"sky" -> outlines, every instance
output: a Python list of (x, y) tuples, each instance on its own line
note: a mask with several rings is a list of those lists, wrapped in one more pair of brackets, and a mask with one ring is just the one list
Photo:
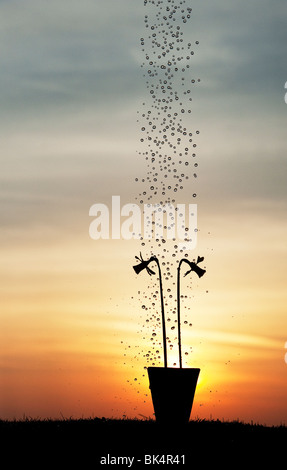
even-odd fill
[[(170, 366), (177, 365), (176, 338), (169, 324), (174, 326), (175, 296), (173, 292), (177, 261), (172, 258), (173, 242), (164, 250), (162, 245), (132, 240), (92, 239), (89, 234), (91, 205), (101, 203), (111, 209), (112, 196), (120, 196), (122, 204), (140, 202), (149, 174), (142, 143), (141, 118), (150, 94), (143, 66), (148, 43), (142, 48), (140, 39), (147, 35), (144, 19), (156, 6), (141, 0), (56, 0), (2, 0), (0, 4), (1, 72), (0, 76), (1, 168), (0, 179), (1, 219), (0, 400), (0, 419), (83, 417), (151, 417), (153, 413), (146, 368), (158, 349), (156, 364), (162, 365), (161, 328), (155, 321), (160, 311), (157, 279), (144, 272), (137, 276), (132, 269), (141, 250), (144, 260), (155, 254), (174, 273), (165, 277), (165, 294), (168, 323)], [(199, 367), (201, 371), (191, 417), (249, 421), (272, 425), (287, 423), (287, 375), (286, 262), (287, 258), (286, 177), (286, 131), (287, 105), (284, 99), (287, 79), (286, 46), (286, 6), (284, 0), (191, 1), (184, 4), (192, 9), (191, 19), (181, 26), (185, 43), (195, 44), (190, 69), (184, 73), (201, 81), (191, 88), (192, 114), (184, 116), (188, 129), (197, 130), (197, 177), (186, 180), (183, 190), (175, 196), (175, 203), (196, 203), (198, 220), (197, 247), (187, 254), (191, 260), (203, 255), (206, 273), (202, 278), (188, 277), (182, 283), (182, 336), (185, 367)], [(156, 344), (150, 337), (154, 331), (157, 335)]]

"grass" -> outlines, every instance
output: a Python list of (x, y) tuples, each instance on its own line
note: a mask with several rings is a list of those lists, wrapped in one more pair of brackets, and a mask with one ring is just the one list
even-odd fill
[(102, 418), (88, 419), (36, 420), (27, 418), (19, 421), (0, 421), (0, 431), (1, 453), (2, 458), (8, 455), (10, 464), (29, 464), (29, 468), (51, 468), (66, 468), (70, 465), (78, 463), (82, 469), (91, 468), (105, 468), (99, 463), (102, 456), (135, 456), (133, 468), (149, 468), (136, 461), (146, 454), (157, 455), (185, 455), (185, 468), (191, 468), (194, 456), (199, 460), (208, 464), (220, 463), (222, 468), (233, 468), (232, 462), (241, 463), (246, 469), (246, 462), (258, 468), (260, 462), (266, 464), (268, 460), (272, 461), (272, 468), (280, 468), (282, 464), (277, 467), (275, 463), (277, 458), (279, 463), (286, 452), (287, 430), (285, 426), (270, 427), (253, 424), (245, 424), (237, 421), (232, 422), (193, 420), (182, 428), (167, 427), (161, 428), (154, 420), (120, 419), (108, 419)]

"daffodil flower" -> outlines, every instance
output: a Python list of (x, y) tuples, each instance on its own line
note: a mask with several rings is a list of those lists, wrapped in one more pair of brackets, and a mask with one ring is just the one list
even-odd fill
[(138, 275), (143, 269), (146, 269), (149, 275), (154, 275), (155, 273), (155, 272), (151, 270), (148, 266), (149, 263), (157, 260), (157, 258), (153, 256), (148, 260), (146, 261), (143, 260), (142, 255), (140, 252), (140, 257), (136, 256), (135, 258), (140, 261), (140, 264), (133, 266), (133, 268)]
[(198, 266), (198, 263), (202, 262), (204, 259), (204, 257), (200, 257), (198, 256), (197, 262), (190, 262), (190, 261), (186, 259), (182, 259), (181, 261), (185, 261), (190, 267), (190, 271), (189, 269), (184, 275), (184, 277), (190, 273), (192, 271), (193, 271), (199, 276), (197, 277), (202, 277), (206, 271)]
[[(140, 257), (136, 256), (135, 258), (141, 262), (133, 267), (134, 271), (138, 274), (146, 268), (148, 275), (153, 275), (156, 273), (147, 266), (152, 262), (156, 263), (158, 267), (159, 273), (160, 290), (161, 300), (162, 321), (163, 337), (164, 363), (165, 368), (167, 365), (167, 358), (166, 335), (165, 319), (164, 308), (163, 291), (162, 284), (162, 279), (160, 266), (159, 261), (157, 257), (153, 256), (148, 260), (144, 260), (140, 252)], [(178, 325), (178, 336), (179, 358), (179, 364), (182, 369), (181, 339), (180, 320), (180, 269), (183, 262), (187, 263), (190, 268), (184, 275), (185, 276), (193, 271), (199, 276), (197, 277), (202, 277), (206, 271), (197, 265), (204, 260), (204, 257), (198, 257), (196, 263), (185, 258), (181, 259), (178, 266), (177, 294), (177, 301), (178, 309), (177, 307)]]
[(163, 336), (163, 341), (164, 363), (164, 367), (167, 367), (167, 345), (165, 320), (164, 305), (163, 293), (162, 282), (162, 278), (161, 273), (160, 264), (157, 258), (158, 257), (153, 256), (148, 260), (147, 261), (143, 260), (142, 255), (140, 252), (140, 257), (135, 256), (137, 257), (135, 258), (140, 261), (140, 264), (133, 266), (134, 271), (138, 274), (143, 270), (146, 269), (149, 275), (153, 275), (156, 273), (147, 266), (152, 262), (156, 262), (159, 272), (160, 291), (161, 301), (162, 324)]
[(196, 263), (192, 262), (185, 258), (181, 259), (178, 266), (177, 289), (177, 312), (178, 334), (178, 338), (179, 360), (179, 364), (181, 369), (182, 367), (182, 363), (181, 340), (181, 333), (180, 312), (180, 272), (181, 264), (184, 262), (188, 264), (190, 268), (184, 275), (184, 277), (193, 271), (199, 276), (197, 277), (202, 277), (206, 271), (198, 266), (198, 263), (202, 262), (205, 258), (203, 257), (198, 256), (197, 261)]

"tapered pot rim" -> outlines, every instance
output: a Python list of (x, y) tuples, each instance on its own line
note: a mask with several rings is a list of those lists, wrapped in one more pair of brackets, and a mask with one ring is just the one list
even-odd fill
[(183, 368), (157, 367), (148, 367), (148, 373), (151, 393), (155, 416), (157, 421), (164, 424), (173, 422), (179, 424), (183, 424), (188, 422), (190, 417), (192, 407), (198, 378), (200, 370), (199, 368)]

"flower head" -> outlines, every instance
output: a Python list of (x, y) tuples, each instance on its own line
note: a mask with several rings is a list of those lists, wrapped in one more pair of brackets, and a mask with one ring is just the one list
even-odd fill
[(185, 259), (183, 260), (190, 266), (190, 270), (187, 271), (184, 275), (184, 276), (188, 275), (191, 271), (193, 271), (199, 276), (197, 277), (202, 277), (206, 271), (198, 266), (198, 263), (202, 262), (204, 259), (204, 257), (200, 257), (198, 256), (196, 264), (195, 262), (190, 262), (189, 260)]
[(153, 256), (148, 260), (147, 261), (143, 260), (142, 255), (140, 252), (140, 259), (137, 255), (135, 258), (140, 261), (140, 264), (133, 266), (134, 271), (138, 274), (143, 270), (146, 269), (149, 275), (153, 275), (156, 273), (148, 267), (148, 264), (151, 262), (156, 260), (157, 259)]

